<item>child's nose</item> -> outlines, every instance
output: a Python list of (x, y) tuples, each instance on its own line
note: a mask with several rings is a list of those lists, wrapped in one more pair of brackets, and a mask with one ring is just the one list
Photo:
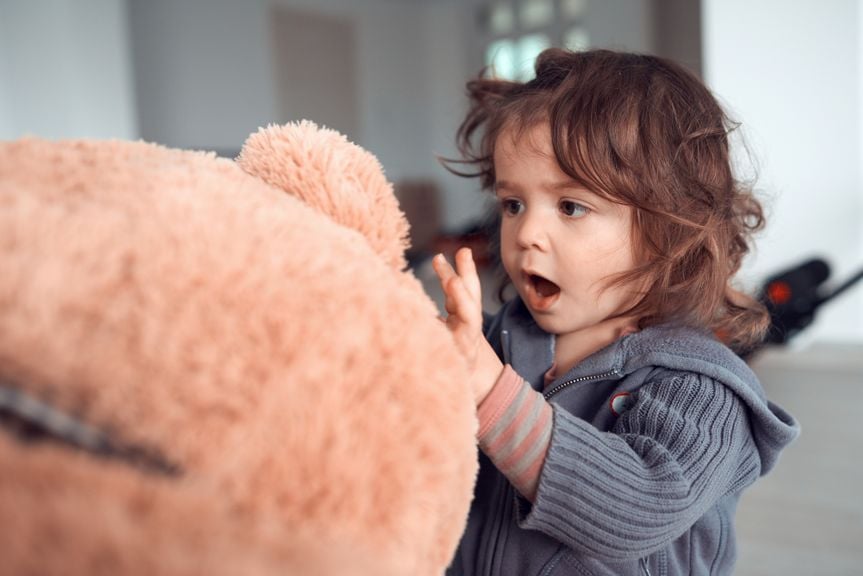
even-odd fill
[(516, 239), (520, 247), (524, 249), (535, 249), (544, 250), (548, 248), (548, 229), (547, 224), (542, 216), (541, 212), (534, 210), (527, 210), (521, 217), (516, 236)]

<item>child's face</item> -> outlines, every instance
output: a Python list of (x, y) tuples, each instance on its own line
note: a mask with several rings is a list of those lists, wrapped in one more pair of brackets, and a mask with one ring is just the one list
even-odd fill
[(548, 125), (541, 124), (514, 140), (511, 133), (503, 132), (496, 142), (494, 158), (497, 197), (502, 207), (501, 250), (503, 264), (516, 289), (540, 327), (546, 331), (560, 336), (585, 330), (633, 305), (636, 297), (634, 291), (624, 286), (604, 289), (610, 276), (632, 269), (635, 265), (631, 236), (632, 208), (603, 199), (570, 179), (558, 166), (552, 150)]

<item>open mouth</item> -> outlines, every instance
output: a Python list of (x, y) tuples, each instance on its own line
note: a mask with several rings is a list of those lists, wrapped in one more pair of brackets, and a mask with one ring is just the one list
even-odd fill
[(540, 311), (546, 310), (554, 304), (560, 295), (560, 287), (553, 282), (537, 274), (526, 274), (526, 296), (530, 307)]

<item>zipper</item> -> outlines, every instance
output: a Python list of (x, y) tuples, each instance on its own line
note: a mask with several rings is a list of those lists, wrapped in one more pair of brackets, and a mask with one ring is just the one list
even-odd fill
[(498, 549), (502, 546), (500, 541), (504, 527), (504, 523), (508, 521), (507, 506), (507, 482), (499, 471), (497, 474), (495, 485), (499, 492), (494, 497), (498, 504), (494, 507), (492, 527), (493, 539), (491, 543), (491, 553), (486, 556), (486, 565), (483, 574), (494, 575), (495, 563), (498, 553)]
[[(495, 480), (494, 484), (495, 492), (493, 499), (496, 504), (492, 510), (492, 528), (489, 535), (490, 539), (490, 550), (485, 553), (482, 574), (492, 576), (494, 571), (496, 558), (501, 545), (500, 541), (503, 530), (503, 524), (507, 521), (506, 508), (507, 491), (506, 487), (507, 483), (502, 474), (495, 467)], [(511, 363), (510, 335), (508, 330), (501, 330), (501, 347), (505, 363)]]
[(562, 383), (543, 393), (544, 398), (548, 400), (553, 396), (573, 384), (594, 380), (608, 378), (615, 376), (619, 376), (619, 372), (616, 370), (611, 370), (603, 373), (575, 378)]
[(642, 571), (643, 576), (651, 576), (651, 573), (648, 567), (647, 560), (646, 558), (643, 558), (639, 559), (639, 565)]

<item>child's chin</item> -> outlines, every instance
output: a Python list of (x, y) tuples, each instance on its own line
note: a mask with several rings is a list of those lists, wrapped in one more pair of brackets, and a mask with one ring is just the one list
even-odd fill
[(557, 335), (570, 331), (570, 327), (563, 325), (559, 318), (554, 317), (551, 313), (543, 313), (531, 310), (530, 311), (532, 317), (536, 323), (544, 332)]

